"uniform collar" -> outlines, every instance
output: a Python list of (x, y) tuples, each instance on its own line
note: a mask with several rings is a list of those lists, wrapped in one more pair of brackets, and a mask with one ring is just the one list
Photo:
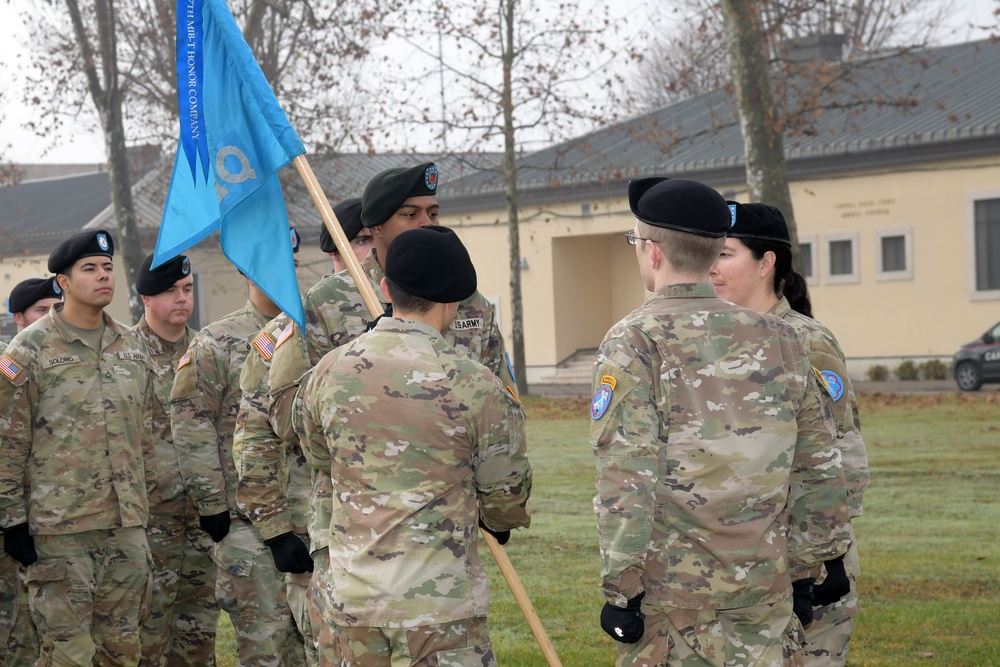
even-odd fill
[(375, 331), (389, 331), (401, 333), (417, 333), (417, 332), (444, 340), (443, 334), (431, 325), (418, 321), (410, 319), (394, 317), (382, 317), (375, 326)]
[[(65, 320), (61, 313), (65, 304), (61, 302), (53, 305), (49, 312), (46, 316), (51, 318), (54, 327), (64, 339), (67, 343), (78, 340), (83, 341), (80, 337), (70, 326)], [(102, 319), (105, 329), (102, 339), (102, 347), (104, 347), (112, 341), (116, 340), (122, 336), (122, 330), (118, 323), (108, 315), (106, 311), (102, 311)], [(111, 341), (107, 340), (108, 335), (112, 336)]]
[(713, 285), (708, 282), (703, 283), (683, 283), (668, 285), (652, 293), (649, 297), (668, 298), (718, 298), (718, 295)]

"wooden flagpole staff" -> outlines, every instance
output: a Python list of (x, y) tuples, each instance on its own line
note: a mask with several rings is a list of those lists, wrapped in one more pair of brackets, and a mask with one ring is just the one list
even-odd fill
[[(350, 273), (373, 319), (383, 314), (383, 309), (372, 287), (371, 283), (353, 252), (349, 243), (305, 155), (299, 155), (292, 161), (303, 180), (320, 214), (322, 219)], [(481, 535), (497, 563), (550, 667), (563, 667), (521, 582), (508, 556), (503, 548), (492, 535), (485, 531), (481, 531)]]

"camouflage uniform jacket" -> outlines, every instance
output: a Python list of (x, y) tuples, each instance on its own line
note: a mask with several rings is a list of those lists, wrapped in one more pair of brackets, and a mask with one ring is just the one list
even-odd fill
[(149, 499), (150, 513), (185, 513), (187, 503), (183, 479), (180, 470), (177, 453), (174, 447), (170, 424), (169, 400), (173, 385), (176, 367), (196, 332), (187, 326), (183, 339), (175, 344), (171, 344), (155, 333), (143, 316), (133, 330), (145, 340), (149, 350), (154, 377), (154, 391), (152, 403), (152, 431), (155, 454), (156, 489)]
[[(295, 396), (304, 375), (328, 352), (351, 341), (364, 333), (371, 320), (371, 316), (348, 270), (324, 278), (308, 291), (303, 302), (306, 321), (305, 339), (296, 332), (280, 342), (276, 347), (268, 379), (270, 390), (268, 410), (272, 429), (282, 440), (295, 446), (301, 435), (295, 432), (294, 418)], [(464, 351), (473, 359), (483, 364), (501, 380), (502, 384), (516, 393), (516, 385), (501, 334), (495, 320), (493, 306), (477, 291), (459, 306), (459, 313), (444, 337), (447, 342)], [(325, 511), (328, 501), (330, 484), (322, 471), (314, 478), (312, 507), (315, 511), (310, 520), (310, 533), (313, 550), (323, 547), (328, 534), (329, 516)], [(374, 249), (361, 264), (384, 308), (387, 304), (381, 292), (380, 283), (384, 275)]]
[(770, 315), (762, 315), (719, 299), (710, 283), (671, 285), (651, 294), (642, 306), (614, 326), (604, 338), (595, 361), (595, 394), (591, 409), (591, 441), (597, 464), (595, 507), (603, 564), (601, 587), (607, 599), (618, 607), (645, 590), (644, 604), (684, 608), (736, 608), (785, 600), (790, 592), (789, 559), (806, 568), (844, 553), (848, 545), (845, 481), (828, 408), (821, 400), (818, 376), (810, 369), (803, 349), (791, 328)]
[(312, 467), (307, 465), (297, 441), (286, 448), (283, 442), (275, 433), (268, 419), (268, 373), (275, 343), (290, 321), (283, 313), (267, 324), (254, 339), (253, 348), (240, 375), (241, 398), (233, 444), (233, 453), (239, 479), (236, 496), (239, 510), (252, 521), (265, 540), (291, 531), (301, 535), (308, 532), (308, 518), (320, 508), (310, 506), (309, 497), (313, 482)]
[(56, 535), (115, 528), (145, 526), (148, 518), (148, 498), (155, 482), (150, 415), (153, 385), (148, 349), (144, 341), (129, 328), (103, 313), (105, 327), (100, 354), (92, 349), (70, 328), (61, 315), (63, 304), (56, 304), (50, 312), (15, 337), (3, 356), (5, 369), (0, 375), (0, 526), (7, 527), (28, 521), (32, 534)]
[(830, 330), (817, 321), (791, 309), (786, 299), (782, 297), (770, 312), (789, 324), (795, 330), (803, 344), (810, 362), (820, 373), (826, 382), (833, 405), (833, 413), (847, 485), (849, 510), (852, 518), (863, 515), (862, 495), (870, 482), (868, 459), (864, 442), (861, 433), (857, 399), (847, 372), (845, 357), (836, 339)]
[(487, 580), (477, 552), (479, 518), (494, 531), (529, 526), (527, 503), (531, 487), (531, 471), (526, 452), (523, 412), (519, 403), (485, 367), (448, 343), (433, 327), (410, 320), (383, 318), (372, 332), (327, 355), (312, 373), (303, 393), (302, 422), (307, 454), (314, 466), (331, 472), (333, 495), (329, 548), (332, 613), (336, 622), (345, 626), (408, 627), (486, 616), (488, 607)]
[(251, 339), (269, 320), (248, 300), (245, 307), (210, 324), (196, 334), (178, 365), (170, 399), (171, 427), (186, 488), (202, 516), (218, 514), (228, 509), (235, 514), (237, 478), (232, 453), (233, 436), (240, 397), (239, 375), (251, 347)]

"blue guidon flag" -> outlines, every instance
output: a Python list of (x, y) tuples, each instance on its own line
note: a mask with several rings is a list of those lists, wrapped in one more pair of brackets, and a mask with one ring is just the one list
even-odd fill
[(277, 172), (306, 149), (286, 117), (224, 0), (177, 0), (177, 63), (180, 133), (173, 173), (154, 254), (153, 268), (174, 257), (218, 230), (224, 255), (300, 327), (305, 319), (295, 271), (287, 214)]

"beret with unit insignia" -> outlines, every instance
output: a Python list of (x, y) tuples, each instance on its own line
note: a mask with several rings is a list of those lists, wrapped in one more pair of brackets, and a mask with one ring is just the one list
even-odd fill
[(48, 258), (48, 270), (55, 275), (63, 272), (81, 258), (93, 256), (105, 256), (109, 258), (113, 257), (114, 251), (114, 243), (110, 233), (105, 230), (92, 230), (75, 235), (60, 243)]

